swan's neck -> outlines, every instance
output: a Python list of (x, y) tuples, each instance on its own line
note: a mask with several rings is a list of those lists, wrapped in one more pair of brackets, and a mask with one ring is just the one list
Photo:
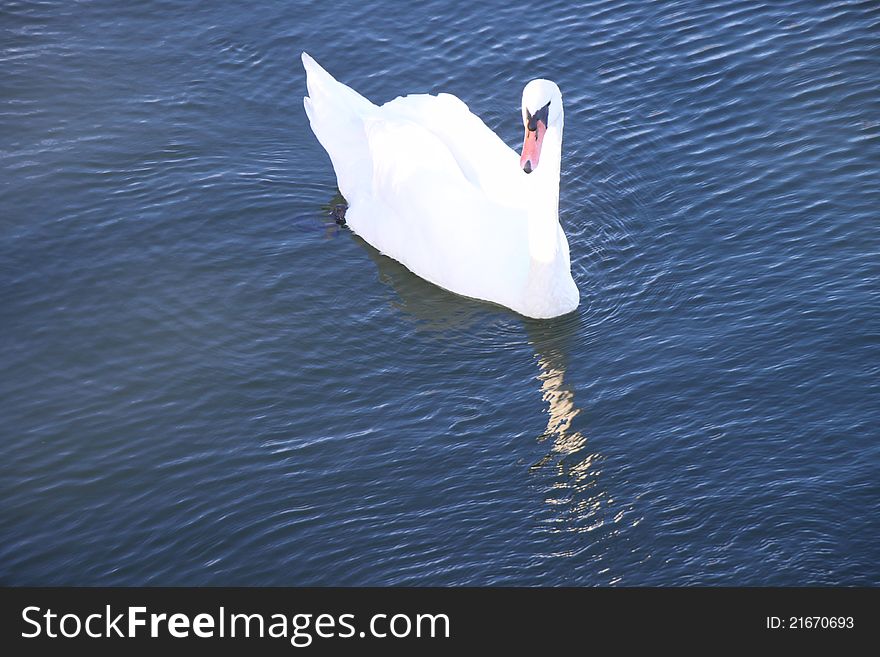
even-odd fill
[(530, 174), (526, 174), (525, 190), (528, 219), (529, 247), (532, 260), (542, 263), (550, 263), (555, 260), (560, 246), (558, 237), (559, 229), (558, 214), (561, 159), (562, 129), (554, 126), (548, 128), (544, 136), (539, 166)]

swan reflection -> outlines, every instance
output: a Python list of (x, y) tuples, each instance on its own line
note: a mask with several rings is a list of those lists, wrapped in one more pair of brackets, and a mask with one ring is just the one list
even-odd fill
[(539, 370), (536, 379), (540, 381), (542, 398), (546, 405), (547, 423), (545, 430), (538, 436), (538, 442), (547, 445), (546, 454), (529, 469), (534, 473), (551, 473), (553, 478), (545, 502), (555, 509), (554, 529), (580, 532), (593, 530), (605, 524), (605, 508), (610, 500), (599, 484), (601, 456), (589, 449), (589, 440), (576, 426), (576, 419), (583, 410), (576, 404), (574, 388), (565, 381), (570, 343), (578, 333), (579, 316), (571, 316), (543, 322), (526, 321), (526, 329), (533, 347)]

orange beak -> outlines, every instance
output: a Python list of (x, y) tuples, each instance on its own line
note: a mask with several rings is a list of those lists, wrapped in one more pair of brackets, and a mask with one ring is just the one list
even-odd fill
[(530, 173), (538, 166), (543, 138), (546, 131), (546, 126), (543, 121), (539, 120), (535, 122), (536, 129), (532, 131), (526, 127), (524, 141), (520, 163), (522, 168), (526, 173)]

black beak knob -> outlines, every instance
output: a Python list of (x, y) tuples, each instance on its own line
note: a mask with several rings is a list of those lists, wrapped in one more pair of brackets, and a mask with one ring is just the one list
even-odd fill
[(523, 168), (523, 169), (525, 173), (530, 174), (532, 171), (531, 161), (527, 160)]

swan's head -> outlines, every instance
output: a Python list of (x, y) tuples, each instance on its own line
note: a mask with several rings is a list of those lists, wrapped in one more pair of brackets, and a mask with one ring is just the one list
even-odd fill
[(521, 158), (521, 167), (526, 173), (530, 173), (538, 167), (544, 137), (548, 127), (555, 127), (561, 130), (562, 116), (562, 96), (558, 87), (554, 82), (544, 79), (536, 79), (528, 83), (524, 89), (522, 99), (522, 116), (525, 129), (525, 135)]

